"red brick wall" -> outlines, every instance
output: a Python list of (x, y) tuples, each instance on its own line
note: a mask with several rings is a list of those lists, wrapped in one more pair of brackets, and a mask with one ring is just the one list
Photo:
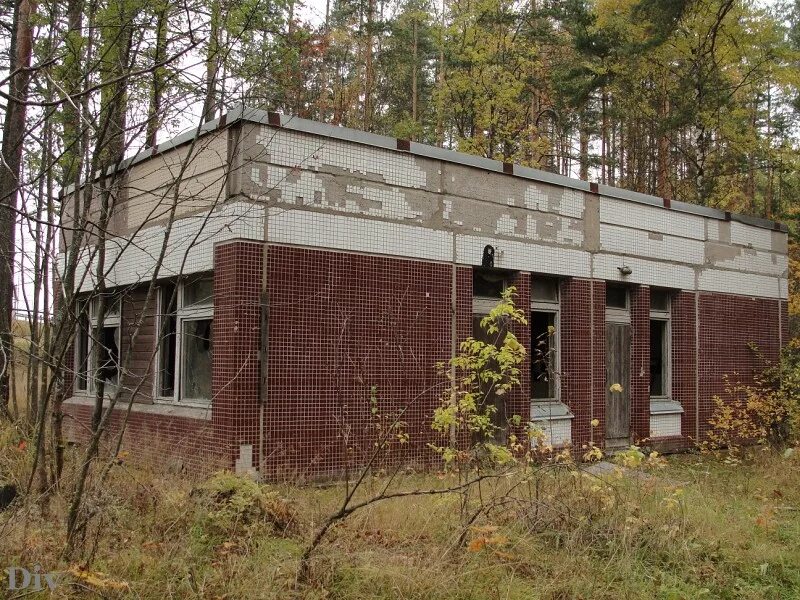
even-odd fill
[(214, 337), (212, 383), (212, 421), (218, 446), (229, 458), (232, 465), (239, 456), (239, 447), (244, 444), (253, 445), (253, 465), (258, 465), (258, 433), (261, 380), (261, 311), (263, 244), (259, 242), (235, 240), (216, 245), (214, 253), (214, 314), (213, 333)]
[[(531, 366), (531, 331), (529, 325), (513, 325), (512, 331), (519, 341), (528, 351), (520, 370), (520, 385), (514, 388), (506, 400), (507, 417), (511, 418), (516, 415), (521, 418), (520, 428), (512, 428), (514, 433), (520, 440), (524, 441), (524, 430), (530, 418), (531, 378), (530, 370)], [(515, 277), (512, 284), (516, 289), (515, 304), (529, 319), (530, 315), (532, 276), (528, 273), (519, 272)]]
[[(572, 431), (573, 445), (580, 448), (592, 440), (600, 446), (603, 442), (605, 403), (605, 365), (604, 358), (605, 336), (605, 282), (593, 282), (583, 279), (565, 279), (561, 285), (561, 398), (573, 413)], [(600, 421), (600, 427), (592, 428), (591, 422), (594, 417)], [(594, 324), (594, 336), (590, 333)]]
[[(458, 342), (472, 335), (472, 270), (468, 267), (272, 245), (267, 261), (269, 356), (264, 414), (264, 472), (268, 477), (332, 475), (362, 462), (371, 453), (378, 431), (370, 402), (373, 386), (383, 426), (398, 413), (411, 442), (392, 446), (389, 461), (427, 464), (435, 458), (426, 443), (437, 439), (430, 427), (432, 413), (447, 386), (434, 367), (451, 356), (453, 318)], [(210, 456), (232, 467), (241, 444), (253, 444), (256, 464), (259, 454), (261, 285), (263, 250), (261, 243), (237, 240), (215, 247), (213, 408), (211, 421), (133, 410), (125, 445), (158, 460), (157, 448), (186, 457), (186, 465), (194, 469), (217, 463)], [(700, 331), (700, 429), (706, 431), (714, 394), (724, 394), (723, 374), (747, 383), (761, 364), (747, 344), (753, 341), (769, 359), (777, 359), (780, 336), (787, 337), (786, 302), (720, 294), (699, 294)], [(605, 282), (573, 278), (561, 281), (560, 383), (562, 399), (573, 411), (573, 444), (579, 449), (591, 440), (603, 445), (605, 418)], [(683, 404), (682, 431), (685, 445), (696, 430), (695, 293), (677, 291), (672, 300), (672, 396)], [(649, 438), (649, 287), (632, 287), (631, 424), (636, 439)], [(529, 416), (529, 357), (522, 368), (521, 387), (509, 396), (508, 415)], [(132, 369), (140, 372), (153, 350), (155, 319), (149, 315), (137, 345)], [(70, 404), (66, 409), (75, 439), (86, 437), (79, 421), (89, 422), (89, 406)], [(533, 278), (524, 272), (515, 277), (518, 306), (527, 312)], [(141, 306), (143, 292), (134, 290), (123, 310), (123, 328)], [(530, 346), (530, 328), (517, 327), (515, 333), (523, 344)], [(456, 313), (450, 313), (454, 282)], [(152, 388), (151, 376), (143, 389)], [(117, 427), (121, 413), (113, 415)]]
[(781, 328), (781, 337), (782, 345), (785, 345), (789, 341), (790, 337), (789, 317), (788, 310), (788, 301), (782, 300), (780, 302)]
[(700, 394), (700, 419), (701, 441), (709, 429), (708, 420), (713, 413), (713, 396), (727, 397), (724, 375), (728, 376), (731, 383), (752, 383), (754, 375), (764, 369), (764, 363), (750, 347), (753, 343), (768, 360), (775, 361), (779, 354), (779, 300), (765, 299), (731, 295), (701, 293), (699, 297), (700, 339), (699, 368)]
[[(210, 420), (143, 412), (134, 407), (128, 419), (122, 448), (130, 452), (134, 460), (164, 468), (188, 471), (194, 473), (208, 473), (229, 463), (217, 453)], [(64, 426), (65, 438), (72, 442), (86, 444), (90, 437), (89, 426), (93, 409), (91, 405), (66, 403), (64, 407)], [(120, 427), (125, 418), (126, 405), (114, 409), (107, 432), (102, 441), (101, 452), (107, 455), (115, 450)]]
[(671, 375), (672, 399), (680, 402), (684, 410), (681, 420), (681, 431), (685, 445), (690, 445), (690, 438), (695, 438), (696, 424), (695, 412), (697, 387), (696, 370), (696, 340), (695, 293), (682, 291), (673, 295), (671, 299), (671, 328), (672, 370)]
[[(300, 476), (340, 472), (343, 465), (356, 465), (371, 453), (376, 435), (376, 418), (371, 414), (370, 395), (374, 385), (379, 414), (388, 418), (400, 412), (411, 442), (393, 448), (396, 460), (429, 461), (431, 452), (424, 444), (432, 439), (431, 416), (446, 383), (436, 372), (434, 365), (449, 358), (451, 343), (451, 309), (452, 265), (276, 246), (271, 246), (268, 254), (269, 322), (268, 396), (266, 403), (265, 467), (269, 476)], [(458, 292), (467, 291), (463, 270), (459, 270)], [(459, 319), (459, 331), (469, 328), (469, 314)], [(459, 297), (459, 308), (466, 308), (466, 302)]]

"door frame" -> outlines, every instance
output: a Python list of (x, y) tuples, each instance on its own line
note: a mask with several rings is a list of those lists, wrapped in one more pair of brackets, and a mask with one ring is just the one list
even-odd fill
[[(631, 440), (630, 435), (631, 411), (630, 380), (632, 333), (632, 329), (630, 309), (630, 291), (627, 290), (626, 308), (606, 307), (605, 314), (604, 331), (606, 339), (604, 351), (605, 352), (606, 386), (604, 397), (606, 418), (606, 429), (604, 440), (606, 448), (623, 448), (628, 446)], [(614, 382), (608, 381), (609, 354), (607, 329), (608, 325), (626, 326), (628, 331), (627, 366), (627, 381)], [(608, 415), (609, 413), (610, 395), (614, 393), (610, 391), (610, 386), (614, 383), (620, 383), (623, 387), (623, 393), (627, 403), (627, 423), (628, 434), (624, 437), (609, 437), (608, 433), (609, 421)]]

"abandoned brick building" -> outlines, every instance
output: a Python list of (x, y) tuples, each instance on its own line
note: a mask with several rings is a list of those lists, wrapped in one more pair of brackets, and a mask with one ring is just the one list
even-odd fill
[[(754, 348), (774, 360), (787, 336), (787, 231), (778, 223), (659, 198), (415, 143), (255, 110), (240, 109), (125, 162), (122, 186), (109, 227), (115, 237), (106, 241), (107, 285), (119, 292), (101, 331), (93, 332), (93, 303), (89, 301), (76, 333), (64, 426), (80, 442), (92, 412), (95, 371), (132, 403), (119, 402), (112, 423), (128, 418), (124, 445), (134, 453), (199, 469), (216, 463), (269, 476), (330, 474), (371, 448), (370, 399), (376, 396), (386, 412), (407, 406), (403, 419), (410, 441), (402, 451), (406, 460), (427, 460), (431, 415), (442, 393), (435, 363), (447, 360), (497, 298), (503, 286), (515, 285), (517, 305), (530, 312), (529, 327), (517, 333), (529, 350), (519, 388), (508, 398), (508, 410), (540, 425), (552, 445), (596, 443), (607, 448), (641, 442), (679, 450), (705, 437), (715, 395), (724, 394), (725, 375), (749, 382), (762, 363)], [(158, 288), (134, 345), (130, 326), (140, 313), (166, 232), (170, 243), (158, 277)], [(87, 260), (81, 291), (93, 290), (95, 265)], [(532, 361), (538, 340), (544, 340), (547, 361)], [(103, 365), (92, 365), (92, 345), (102, 344)], [(483, 266), (484, 251), (493, 252), (493, 266)]]

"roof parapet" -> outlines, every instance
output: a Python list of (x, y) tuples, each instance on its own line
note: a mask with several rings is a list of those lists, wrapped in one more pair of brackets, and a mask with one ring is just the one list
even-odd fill
[[(571, 189), (674, 211), (722, 220), (732, 220), (751, 226), (784, 232), (788, 232), (788, 227), (782, 223), (762, 218), (724, 211), (719, 209), (660, 197), (602, 184), (593, 185), (589, 182), (541, 170), (419, 143), (319, 122), (249, 107), (239, 104), (218, 118), (191, 129), (152, 148), (147, 148), (121, 162), (116, 168), (109, 169), (109, 173), (128, 168), (161, 153), (171, 150), (213, 131), (234, 125), (239, 122), (250, 122), (395, 151), (405, 152), (418, 156), (471, 167)], [(62, 190), (62, 195), (73, 193), (75, 185), (71, 184)]]

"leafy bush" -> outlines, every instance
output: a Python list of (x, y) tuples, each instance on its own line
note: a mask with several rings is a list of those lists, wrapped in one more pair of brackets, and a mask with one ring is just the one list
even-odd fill
[(200, 509), (199, 520), (204, 534), (230, 536), (248, 531), (260, 525), (268, 524), (281, 534), (288, 533), (297, 523), (297, 513), (293, 506), (273, 492), (266, 491), (263, 487), (248, 477), (240, 476), (228, 471), (221, 471), (214, 474), (205, 482), (193, 491), (192, 495), (197, 499)]
[(514, 305), (515, 288), (511, 286), (503, 292), (501, 300), (480, 322), (488, 342), (469, 337), (460, 344), (459, 353), (446, 364), (439, 364), (440, 370), (450, 381), (451, 385), (443, 394), (440, 406), (435, 410), (432, 428), (446, 437), (450, 436), (449, 444), (431, 447), (441, 455), (446, 467), (461, 469), (468, 467), (494, 467), (508, 464), (515, 460), (512, 451), (516, 441), (514, 434), (503, 440), (509, 426), (518, 426), (522, 423), (520, 415), (506, 415), (506, 399), (512, 389), (520, 384), (519, 378), (526, 351), (511, 330), (515, 326), (527, 326), (527, 321), (524, 312)]
[[(709, 421), (711, 428), (707, 441), (702, 446), (713, 449), (728, 448), (734, 456), (747, 444), (762, 444), (777, 448), (800, 443), (800, 340), (794, 339), (782, 352), (777, 365), (762, 358), (767, 366), (756, 378), (753, 384), (732, 383), (726, 376), (726, 397), (714, 396), (715, 409)], [(758, 353), (758, 348), (752, 347), (753, 351)]]

